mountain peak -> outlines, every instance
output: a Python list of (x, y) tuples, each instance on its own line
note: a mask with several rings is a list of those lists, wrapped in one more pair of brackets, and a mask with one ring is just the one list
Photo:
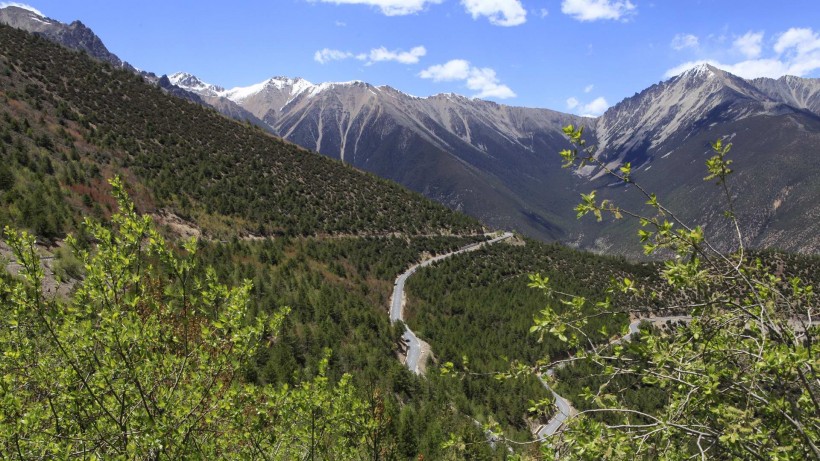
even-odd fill
[(275, 76), (266, 80), (266, 83), (274, 84), (279, 82), (287, 84), (292, 84), (302, 82), (311, 83), (305, 79), (301, 77), (276, 76)]
[(804, 83), (807, 79), (800, 77), (792, 75), (784, 75), (778, 79), (788, 84), (797, 84)]
[(47, 18), (42, 12), (31, 6), (26, 4), (17, 3), (13, 3), (3, 7), (0, 10), (6, 10), (9, 12), (18, 14), (25, 13), (32, 13), (40, 18)]
[(449, 100), (453, 100), (453, 99), (461, 101), (474, 99), (463, 95), (452, 92), (445, 93), (439, 93), (430, 97), (433, 98), (440, 98)]
[[(596, 123), (596, 132), (599, 142), (599, 150), (608, 152), (610, 168), (635, 159), (625, 157), (629, 153), (652, 150), (688, 129), (721, 117), (730, 117), (737, 120), (766, 112), (776, 102), (747, 81), (708, 63), (701, 63), (675, 76), (620, 102), (608, 110)], [(603, 170), (587, 168), (586, 173), (602, 174)]]
[(85, 51), (92, 57), (109, 63), (116, 67), (134, 70), (131, 65), (121, 60), (107, 49), (100, 38), (89, 28), (79, 21), (74, 21), (69, 25), (46, 17), (38, 10), (25, 4), (13, 4), (0, 9), (0, 24), (5, 24), (14, 28), (40, 35), (50, 40), (72, 49)]
[(725, 72), (709, 63), (701, 63), (679, 74), (679, 78), (698, 78), (705, 79), (710, 78), (714, 76), (724, 74)]
[(182, 72), (177, 72), (168, 76), (170, 82), (176, 86), (201, 95), (215, 96), (224, 91), (224, 88), (205, 82), (190, 73)]
[(377, 87), (380, 91), (383, 91), (392, 94), (397, 94), (413, 99), (423, 99), (423, 98), (404, 92), (388, 85), (381, 85)]
[(6, 24), (12, 27), (32, 32), (41, 32), (50, 26), (59, 25), (59, 22), (49, 19), (38, 10), (27, 5), (15, 4), (0, 8), (0, 23)]

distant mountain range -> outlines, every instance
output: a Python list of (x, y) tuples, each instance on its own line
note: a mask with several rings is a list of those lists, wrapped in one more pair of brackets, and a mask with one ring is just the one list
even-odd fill
[(719, 244), (727, 248), (734, 244), (728, 222), (721, 217), (726, 204), (714, 186), (703, 182), (710, 143), (721, 136), (737, 144), (733, 156), (737, 170), (732, 185), (747, 244), (811, 252), (820, 247), (820, 226), (808, 216), (820, 216), (820, 206), (809, 198), (820, 195), (818, 163), (820, 159), (820, 80), (789, 77), (746, 80), (706, 64), (649, 88), (615, 105), (596, 120), (543, 109), (513, 107), (451, 94), (417, 98), (386, 86), (376, 87), (363, 82), (312, 84), (302, 79), (277, 77), (252, 86), (227, 90), (181, 72), (168, 78), (176, 86), (198, 95), (216, 107), (227, 106), (226, 100), (248, 111), (280, 137), (396, 181), (496, 227), (512, 228), (543, 239), (556, 239), (603, 251), (636, 253), (633, 223), (604, 226), (574, 219), (573, 206), (580, 192), (598, 187), (602, 197), (615, 199), (629, 209), (641, 210), (645, 197), (622, 193), (629, 187), (611, 184), (600, 169), (588, 166), (572, 174), (561, 170), (556, 153), (567, 145), (560, 128), (568, 124), (586, 126), (589, 140), (597, 144), (597, 156), (613, 169), (629, 161), (636, 171), (635, 177), (666, 199), (687, 220), (708, 227)]
[(363, 82), (313, 84), (301, 78), (275, 77), (250, 87), (227, 89), (204, 82), (190, 74), (178, 73), (168, 77), (175, 85), (198, 95), (217, 108), (234, 103), (265, 123), (272, 132), (292, 142), (395, 181), (498, 228), (513, 228), (547, 239), (565, 238), (563, 217), (550, 211), (551, 191), (543, 186), (544, 179), (568, 185), (571, 179), (565, 172), (557, 171), (555, 162), (545, 162), (545, 153), (551, 153), (564, 143), (560, 127), (570, 123), (584, 123), (582, 118), (549, 110), (513, 107), (451, 94), (420, 98), (409, 95), (388, 86), (377, 87)]
[[(598, 188), (600, 197), (613, 198), (631, 209), (641, 210), (644, 200), (627, 186), (612, 184), (598, 168), (587, 167), (572, 174), (561, 169), (557, 152), (567, 145), (560, 128), (568, 124), (585, 126), (589, 141), (599, 146), (596, 155), (613, 168), (630, 161), (636, 178), (661, 197), (687, 221), (705, 225), (721, 246), (731, 247), (731, 234), (721, 212), (726, 206), (714, 186), (703, 182), (705, 160), (710, 154), (709, 143), (722, 136), (736, 144), (731, 156), (737, 173), (730, 181), (747, 244), (808, 252), (820, 250), (820, 114), (820, 79), (792, 78), (746, 80), (705, 64), (651, 87), (615, 105), (595, 120), (545, 109), (514, 107), (452, 94), (418, 98), (386, 86), (375, 86), (362, 82), (314, 84), (300, 78), (276, 77), (248, 87), (225, 89), (183, 72), (167, 76), (142, 75), (174, 94), (213, 107), (228, 116), (258, 125), (289, 141), (402, 184), (497, 228), (514, 229), (545, 240), (559, 240), (603, 251), (638, 253), (633, 224), (617, 223), (605, 226), (575, 219), (573, 208), (579, 193)], [(44, 36), (118, 66), (128, 66), (106, 50), (99, 39), (78, 21), (67, 26), (16, 7), (0, 9), (0, 21)]]

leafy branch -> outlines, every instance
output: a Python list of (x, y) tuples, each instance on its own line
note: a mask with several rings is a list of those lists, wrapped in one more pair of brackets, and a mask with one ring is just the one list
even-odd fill
[[(686, 302), (673, 306), (684, 313), (682, 325), (664, 335), (642, 330), (637, 340), (593, 344), (583, 327), (590, 310), (582, 298), (550, 289), (549, 281), (533, 275), (531, 285), (558, 299), (565, 308), (558, 311), (547, 306), (535, 320), (532, 332), (553, 335), (573, 346), (588, 345), (572, 364), (586, 363), (598, 371), (599, 387), (583, 392), (586, 407), (548, 446), (567, 458), (648, 459), (680, 459), (696, 457), (778, 459), (820, 459), (820, 415), (816, 308), (813, 285), (796, 277), (785, 278), (772, 272), (760, 259), (748, 261), (728, 184), (732, 161), (726, 157), (732, 146), (719, 140), (712, 144), (714, 155), (706, 163), (708, 181), (715, 181), (729, 204), (725, 215), (733, 224), (739, 249), (728, 254), (715, 249), (699, 226), (690, 226), (634, 180), (629, 163), (615, 170), (606, 165), (585, 142), (582, 129), (569, 126), (563, 129), (573, 147), (560, 152), (566, 168), (593, 166), (642, 193), (653, 214), (622, 210), (609, 200), (598, 201), (594, 191), (583, 195), (577, 209), (579, 218), (590, 213), (600, 221), (605, 213), (617, 219), (628, 217), (638, 220), (638, 235), (646, 254), (669, 254), (673, 257), (665, 262), (660, 272), (668, 287), (642, 286), (626, 277), (613, 281), (610, 292), (635, 293), (634, 299), (662, 299), (669, 289)], [(634, 409), (624, 398), (622, 383), (638, 381), (641, 390), (661, 390), (666, 397), (660, 406), (647, 412)], [(595, 307), (602, 312), (617, 311), (639, 316), (647, 313), (641, 305), (614, 306), (606, 301)]]

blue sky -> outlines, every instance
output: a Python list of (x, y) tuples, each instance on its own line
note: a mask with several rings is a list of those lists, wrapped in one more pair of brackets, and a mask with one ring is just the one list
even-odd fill
[(707, 61), (745, 77), (795, 75), (820, 78), (820, 0), (763, 1), (757, 0), (346, 0), (161, 1), (33, 0), (26, 2), (49, 17), (65, 22), (79, 19), (98, 34), (111, 51), (139, 68), (161, 74), (185, 71), (223, 87), (247, 86), (274, 76), (302, 77), (313, 82), (361, 80), (378, 85), (389, 85), (418, 97), (447, 92), (489, 99), (506, 104), (545, 108), (597, 116), (607, 107), (698, 62)]

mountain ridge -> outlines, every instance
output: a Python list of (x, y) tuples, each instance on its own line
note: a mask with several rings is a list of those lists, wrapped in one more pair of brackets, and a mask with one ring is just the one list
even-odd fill
[[(450, 94), (417, 97), (388, 86), (376, 86), (360, 81), (313, 84), (301, 78), (275, 77), (250, 86), (221, 90), (221, 98), (231, 99), (267, 124), (274, 133), (292, 142), (398, 182), (458, 210), (462, 210), (496, 227), (523, 229), (547, 239), (563, 238), (563, 232), (553, 223), (561, 219), (526, 201), (535, 191), (537, 197), (548, 199), (537, 183), (545, 176), (561, 176), (546, 171), (558, 172), (558, 162), (543, 164), (538, 153), (555, 150), (564, 142), (560, 130), (565, 124), (581, 122), (584, 118), (547, 109), (522, 108)], [(177, 73), (171, 79), (204, 97), (214, 94), (214, 85), (189, 78), (190, 74)]]
[(0, 9), (0, 24), (6, 24), (12, 27), (42, 36), (70, 48), (85, 51), (91, 56), (117, 67), (132, 71), (137, 71), (134, 67), (109, 51), (97, 35), (80, 21), (76, 20), (68, 24), (43, 16), (32, 10), (18, 6), (12, 5)]
[[(94, 188), (103, 187), (102, 175), (124, 174), (155, 191), (154, 205), (145, 207), (151, 212), (160, 207), (183, 217), (198, 216), (224, 234), (270, 236), (361, 233), (366, 235), (400, 233), (409, 235), (474, 231), (480, 227), (477, 222), (385, 180), (308, 151), (248, 125), (231, 120), (206, 107), (174, 97), (127, 69), (114, 69), (95, 60), (7, 26), (0, 26), (0, 64), (2, 68), (0, 91), (11, 103), (3, 109), (2, 154), (14, 151), (24, 166), (44, 163), (43, 174), (53, 175), (60, 171), (61, 182), (54, 180), (53, 187), (75, 188), (90, 196), (104, 196)], [(21, 136), (15, 145), (12, 133), (21, 131), (26, 119), (34, 139), (30, 149)], [(219, 216), (233, 218), (232, 229), (221, 229)], [(57, 202), (64, 203), (76, 193), (68, 192), (54, 195)]]
[[(818, 194), (805, 173), (820, 172), (814, 159), (820, 120), (820, 80), (789, 76), (773, 79), (746, 80), (709, 65), (702, 65), (656, 84), (612, 106), (599, 118), (587, 118), (546, 109), (516, 107), (450, 94), (416, 97), (387, 86), (376, 86), (360, 81), (314, 84), (302, 78), (274, 77), (250, 86), (227, 89), (182, 72), (155, 79), (164, 91), (214, 108), (235, 119), (247, 121), (289, 141), (403, 185), (496, 228), (512, 229), (543, 240), (558, 240), (592, 249), (639, 254), (639, 249), (617, 224), (614, 231), (604, 231), (596, 224), (576, 221), (572, 207), (579, 193), (595, 188), (616, 199), (623, 189), (608, 183), (602, 168), (587, 167), (571, 175), (561, 169), (556, 153), (568, 146), (561, 129), (568, 124), (587, 127), (588, 145), (597, 146), (596, 156), (610, 169), (630, 162), (636, 177), (648, 182), (659, 195), (671, 194), (674, 204), (680, 203), (685, 218), (698, 222), (705, 216), (719, 220), (719, 213), (697, 209), (691, 205), (704, 199), (691, 194), (708, 192), (700, 185), (709, 142), (721, 137), (744, 145), (743, 158), (754, 158), (768, 170), (742, 160), (737, 176), (756, 174), (756, 180), (744, 182), (737, 196), (752, 197), (744, 213), (753, 223), (748, 242), (803, 251), (816, 251), (820, 245), (810, 234), (803, 243), (790, 242), (783, 229), (814, 229), (801, 215), (811, 215)], [(804, 185), (799, 207), (784, 214), (783, 190), (797, 190), (798, 184)], [(764, 193), (754, 187), (755, 182), (773, 185)], [(778, 141), (760, 138), (763, 131)], [(782, 158), (788, 167), (785, 171), (776, 160)], [(779, 178), (767, 177), (778, 170)], [(628, 202), (640, 208), (642, 202)], [(781, 154), (772, 159), (771, 151)]]
[[(785, 127), (795, 126), (784, 117), (815, 118), (819, 80), (790, 76), (777, 79), (746, 80), (710, 65), (701, 65), (652, 86), (616, 104), (598, 118), (585, 118), (548, 110), (522, 108), (446, 94), (422, 98), (409, 96), (387, 86), (377, 87), (361, 82), (314, 85), (289, 98), (270, 96), (281, 89), (260, 84), (249, 87), (259, 91), (245, 91), (239, 103), (252, 104), (257, 115), (273, 128), (273, 132), (298, 144), (393, 179), (455, 209), (459, 209), (497, 227), (510, 227), (541, 238), (563, 240), (588, 248), (637, 254), (638, 250), (627, 250), (629, 244), (617, 243), (592, 224), (575, 222), (570, 206), (577, 194), (587, 188), (607, 187), (602, 168), (589, 167), (577, 172), (577, 179), (567, 180), (553, 158), (537, 156), (541, 152), (556, 152), (566, 145), (560, 130), (566, 124), (587, 126), (590, 144), (597, 145), (599, 158), (611, 169), (630, 162), (640, 178), (655, 164), (660, 175), (679, 175), (686, 171), (688, 188), (699, 191), (702, 165), (697, 163), (664, 172), (661, 161), (685, 143), (687, 159), (708, 152), (708, 145), (698, 149), (688, 142), (711, 130), (719, 138), (720, 127), (774, 116)], [(428, 172), (442, 169), (430, 166), (417, 142), (409, 150), (393, 149), (391, 168), (379, 168), (366, 152), (378, 149), (373, 141), (362, 143), (361, 133), (379, 128), (386, 113), (389, 125), (409, 127), (391, 145), (403, 146), (412, 135), (423, 139), (425, 145), (440, 152), (436, 157), (448, 157), (463, 174), (449, 178), (450, 188), (428, 175), (423, 182), (395, 172), (417, 167)], [(820, 244), (810, 237), (802, 244), (787, 243), (785, 237), (766, 237), (767, 227), (754, 224), (750, 242), (808, 250)], [(484, 202), (492, 195), (509, 197), (493, 207), (475, 205), (464, 191), (477, 191)], [(420, 164), (404, 163), (396, 167), (396, 157), (408, 157), (417, 152)], [(552, 118), (551, 123), (520, 123), (538, 116)], [(527, 142), (526, 136), (551, 138), (551, 142)], [(546, 194), (535, 191), (545, 183), (555, 186)], [(480, 140), (489, 136), (496, 138), (490, 148)], [(810, 155), (810, 150), (802, 147), (800, 156)], [(663, 194), (665, 182), (655, 182)], [(770, 204), (778, 200), (772, 196), (764, 201)], [(398, 108), (385, 101), (398, 100)], [(475, 184), (495, 184), (488, 189)], [(688, 213), (689, 218), (698, 219), (696, 213)], [(393, 91), (391, 100), (382, 96)], [(479, 179), (475, 181), (464, 180), (465, 176)], [(266, 105), (265, 100), (279, 103)]]

